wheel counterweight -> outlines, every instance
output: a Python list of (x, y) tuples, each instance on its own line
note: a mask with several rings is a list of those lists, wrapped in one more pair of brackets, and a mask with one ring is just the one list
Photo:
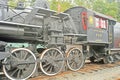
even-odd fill
[(11, 63), (8, 65), (3, 65), (3, 70), (5, 74), (9, 79), (14, 80), (26, 80), (27, 79), (35, 72), (37, 64), (36, 62), (31, 64), (29, 63), (17, 65), (18, 64), (20, 63), (18, 62), (23, 62), (27, 61), (27, 62), (31, 61), (35, 61), (36, 59), (35, 55), (29, 50), (24, 48), (20, 48), (13, 50), (10, 56), (10, 57), (7, 58), (3, 61), (6, 62)]
[(84, 64), (84, 58), (83, 54), (81, 50), (77, 48), (73, 48), (69, 50), (67, 54), (67, 64), (70, 70), (75, 71), (79, 70), (81, 67), (82, 69), (82, 67)]
[(40, 62), (40, 67), (43, 73), (50, 76), (52, 75), (56, 75), (58, 73), (62, 70), (64, 63), (64, 59), (63, 61), (64, 58), (62, 53), (59, 49), (53, 48), (49, 48), (51, 49), (46, 49), (42, 54), (40, 57), (40, 60), (41, 58), (42, 62)]

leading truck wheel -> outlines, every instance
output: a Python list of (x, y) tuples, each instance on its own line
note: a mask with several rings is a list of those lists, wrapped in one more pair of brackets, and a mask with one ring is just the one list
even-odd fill
[(67, 64), (70, 70), (75, 71), (76, 71), (83, 67), (84, 63), (84, 56), (81, 50), (77, 48), (73, 48), (69, 50), (67, 54)]
[(18, 65), (20, 61), (21, 62), (26, 62), (24, 61), (28, 62), (31, 61), (35, 61), (36, 59), (35, 55), (29, 50), (24, 48), (19, 48), (14, 50), (13, 50), (10, 56), (11, 57), (9, 57), (4, 60), (5, 64), (6, 62), (10, 64), (6, 65), (3, 65), (3, 70), (5, 74), (9, 79), (14, 80), (26, 80), (27, 79), (35, 72), (37, 64), (36, 62), (31, 64), (29, 63), (22, 64)]
[(53, 75), (55, 75), (61, 71), (63, 67), (64, 63), (64, 57), (62, 53), (59, 49), (53, 48), (49, 48), (51, 49), (47, 49), (44, 51), (43, 52), (40, 57), (40, 58), (42, 61), (40, 63), (40, 67), (43, 73), (50, 76)]

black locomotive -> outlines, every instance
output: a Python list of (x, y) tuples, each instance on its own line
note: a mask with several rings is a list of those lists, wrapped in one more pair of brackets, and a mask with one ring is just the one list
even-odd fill
[(27, 79), (32, 76), (37, 75), (39, 75), (39, 72), (43, 72), (45, 74), (50, 76), (55, 75), (65, 68), (67, 67), (71, 70), (76, 71), (83, 67), (84, 64), (86, 59), (88, 59), (92, 62), (98, 61), (97, 62), (111, 63), (119, 60), (120, 58), (120, 43), (119, 30), (120, 24), (113, 18), (91, 10), (87, 9), (83, 7), (74, 7), (69, 9), (62, 13), (58, 13), (55, 11), (49, 9), (44, 5), (41, 9), (41, 5), (40, 7), (35, 7), (31, 9), (25, 9), (20, 6), (20, 7), (13, 10), (14, 9), (8, 9), (8, 5), (3, 5), (1, 4), (2, 17), (0, 23), (0, 60), (1, 60), (0, 64), (3, 69), (4, 72), (7, 77), (12, 80), (23, 80)]

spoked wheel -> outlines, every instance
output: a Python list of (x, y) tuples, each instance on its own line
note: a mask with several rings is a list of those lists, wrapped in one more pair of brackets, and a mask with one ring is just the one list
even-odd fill
[(42, 61), (40, 63), (40, 67), (43, 73), (47, 75), (55, 75), (61, 71), (63, 67), (64, 63), (64, 59), (63, 61), (64, 57), (61, 51), (55, 48), (49, 48), (51, 49), (47, 49), (44, 51), (43, 52), (40, 58)]
[(21, 62), (26, 62), (24, 61), (28, 62), (31, 61), (35, 61), (36, 59), (35, 55), (29, 50), (24, 48), (21, 48), (13, 50), (10, 56), (10, 57), (7, 58), (3, 61), (9, 63), (8, 65), (3, 65), (3, 70), (5, 74), (9, 79), (14, 80), (26, 80), (27, 79), (35, 72), (37, 64), (36, 62), (31, 64), (28, 63), (17, 65)]
[(72, 50), (71, 48), (67, 54), (67, 64), (70, 70), (75, 71), (79, 70), (81, 67), (82, 69), (82, 67), (84, 64), (84, 58), (83, 54), (81, 50), (77, 48), (72, 48)]

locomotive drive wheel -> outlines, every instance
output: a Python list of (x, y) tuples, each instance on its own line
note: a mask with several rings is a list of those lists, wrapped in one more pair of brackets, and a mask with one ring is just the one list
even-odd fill
[(40, 67), (43, 73), (50, 76), (53, 75), (55, 75), (61, 71), (63, 67), (64, 63), (64, 57), (62, 53), (59, 49), (53, 48), (49, 48), (51, 49), (47, 49), (44, 51), (43, 52), (40, 57), (40, 58), (42, 61), (40, 63)]
[(36, 59), (35, 55), (29, 50), (24, 48), (20, 48), (13, 50), (10, 56), (10, 57), (7, 58), (3, 61), (6, 62), (11, 63), (8, 65), (3, 65), (3, 70), (5, 74), (9, 79), (14, 80), (26, 80), (27, 79), (35, 72), (37, 64), (36, 62), (31, 64), (28, 63), (24, 64), (16, 65), (18, 64), (20, 64), (18, 63), (22, 61), (22, 62), (26, 61), (30, 62), (28, 61), (35, 61)]
[(77, 48), (73, 48), (69, 50), (67, 54), (67, 64), (70, 70), (75, 71), (76, 71), (83, 67), (84, 63), (84, 56), (81, 50)]

